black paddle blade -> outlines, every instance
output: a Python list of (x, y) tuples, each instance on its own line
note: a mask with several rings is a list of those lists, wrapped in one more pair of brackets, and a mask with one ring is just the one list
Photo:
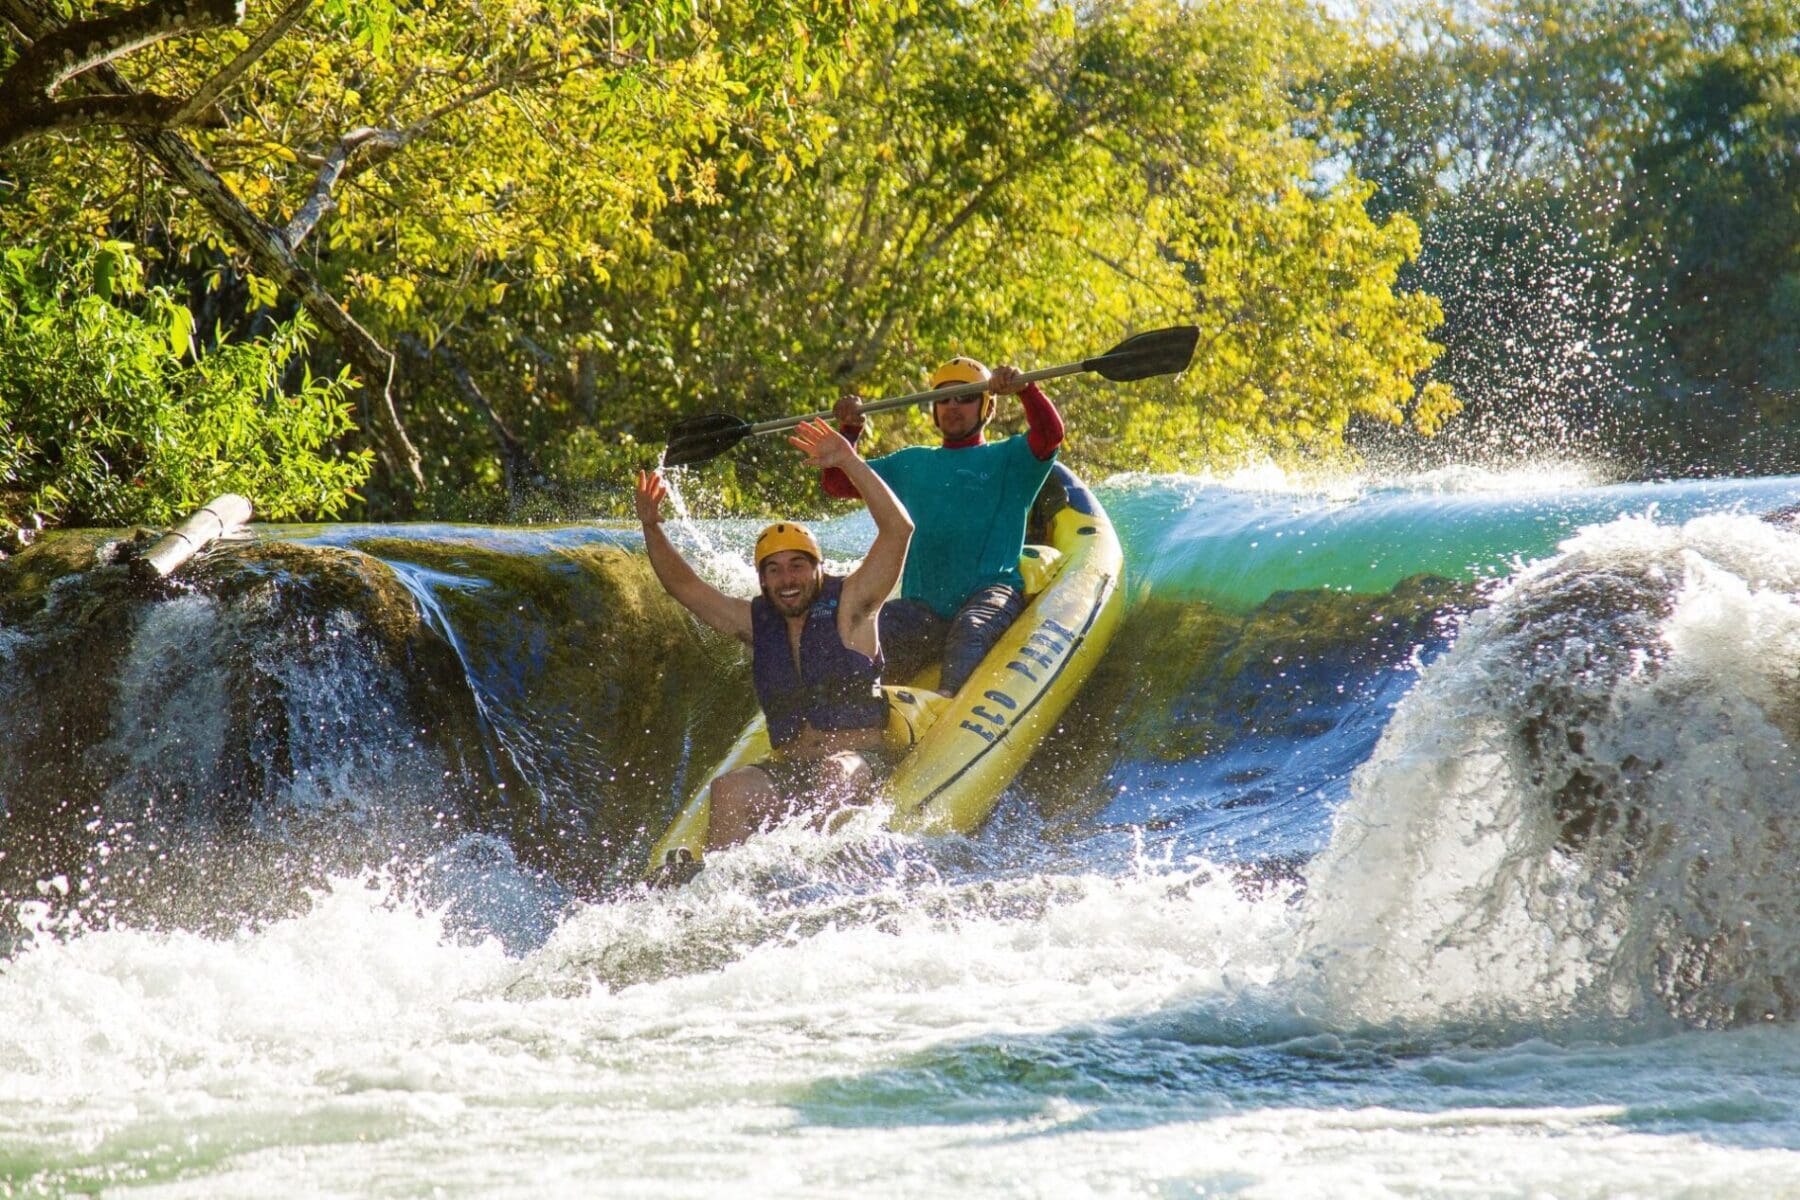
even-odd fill
[(1082, 367), (1115, 382), (1127, 382), (1180, 372), (1187, 367), (1194, 353), (1199, 333), (1197, 326), (1187, 325), (1144, 332), (1130, 337), (1102, 355), (1085, 361)]
[(671, 430), (662, 458), (663, 467), (677, 467), (708, 461), (737, 445), (751, 430), (750, 423), (730, 414), (716, 413), (679, 421)]

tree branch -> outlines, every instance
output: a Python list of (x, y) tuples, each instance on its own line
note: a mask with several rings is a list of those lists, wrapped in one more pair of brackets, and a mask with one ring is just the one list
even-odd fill
[(198, 89), (180, 109), (170, 124), (183, 125), (193, 122), (197, 115), (206, 111), (256, 62), (261, 59), (300, 18), (314, 0), (292, 0), (288, 7), (274, 19), (248, 47)]
[(365, 146), (373, 145), (385, 150), (378, 156), (383, 159), (403, 146), (409, 138), (403, 132), (362, 127), (349, 132), (326, 157), (315, 178), (313, 186), (287, 225), (279, 235), (289, 250), (296, 249), (321, 219), (335, 207), (333, 191), (351, 162), (352, 157)]
[[(109, 16), (74, 22), (62, 27), (44, 27), (42, 19), (25, 7), (24, 0), (6, 0), (0, 8), (12, 22), (34, 40), (0, 81), (0, 104), (32, 97), (46, 100), (66, 80), (123, 55), (169, 37), (210, 27), (238, 24), (244, 18), (243, 0), (151, 0), (139, 7)], [(34, 36), (33, 27), (43, 30)]]
[(583, 67), (578, 67), (549, 72), (499, 76), (437, 107), (402, 129), (383, 129), (366, 126), (351, 130), (323, 157), (311, 189), (280, 235), (290, 250), (298, 247), (336, 203), (333, 194), (338, 184), (390, 158), (443, 118), (505, 88), (564, 76)]
[(132, 127), (163, 128), (170, 124), (172, 115), (180, 108), (180, 102), (171, 98), (145, 94), (129, 96), (92, 95), (50, 101), (19, 109), (7, 109), (0, 100), (0, 151), (27, 138), (61, 130), (102, 125)]
[(400, 337), (400, 346), (423, 363), (441, 362), (450, 375), (457, 391), (471, 407), (484, 418), (499, 447), (506, 492), (511, 496), (526, 479), (537, 483), (542, 478), (525, 444), (508, 428), (459, 356), (444, 343), (430, 346), (414, 335), (406, 334)]

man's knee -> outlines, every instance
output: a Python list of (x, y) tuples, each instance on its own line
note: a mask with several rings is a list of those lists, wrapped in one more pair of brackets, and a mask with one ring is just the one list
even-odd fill
[(820, 764), (820, 785), (817, 795), (818, 802), (815, 823), (820, 829), (834, 830), (854, 811), (873, 798), (877, 773), (867, 757), (857, 752), (845, 752), (831, 756)]
[(872, 774), (868, 762), (861, 753), (847, 751), (828, 756), (821, 767), (821, 780), (824, 787), (838, 797), (856, 794), (867, 789), (872, 781)]
[(962, 612), (983, 623), (997, 623), (1003, 628), (1011, 624), (1020, 615), (1028, 602), (1023, 592), (1010, 586), (997, 584), (979, 590), (964, 604)]
[(710, 786), (708, 848), (717, 850), (735, 843), (780, 819), (785, 813), (785, 803), (767, 773), (753, 765), (736, 769), (716, 778)]
[(774, 789), (766, 773), (753, 766), (737, 768), (718, 777), (711, 783), (711, 801), (716, 806), (722, 803), (729, 805), (741, 803), (765, 793), (772, 793)]

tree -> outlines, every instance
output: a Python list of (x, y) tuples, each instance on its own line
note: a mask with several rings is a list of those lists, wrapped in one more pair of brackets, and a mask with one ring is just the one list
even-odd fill
[[(299, 364), (309, 331), (299, 317), (266, 336), (204, 351), (195, 345), (190, 311), (165, 290), (144, 287), (142, 267), (128, 245), (111, 242), (71, 254), (11, 249), (0, 255), (0, 532), (31, 530), (46, 521), (107, 525), (171, 522), (225, 491), (248, 495), (260, 516), (274, 520), (333, 515), (344, 510), (371, 468), (368, 451), (337, 455), (332, 444), (351, 427), (347, 380), (314, 377)], [(296, 377), (284, 388), (280, 378), (292, 368)]]
[(1192, 466), (1258, 450), (1332, 452), (1353, 415), (1433, 429), (1455, 405), (1447, 389), (1414, 386), (1433, 354), (1434, 304), (1398, 283), (1418, 234), (1404, 215), (1368, 216), (1369, 189), (1325, 160), (1334, 115), (1314, 102), (1319, 76), (1348, 52), (1342, 32), (1300, 0), (1250, 8), (1156, 0), (1052, 6), (820, 0), (656, 2), (619, 13), (586, 0), (453, 1), (428, 7), (302, 1), (248, 22), (268, 37), (212, 27), (132, 48), (133, 79), (194, 123), (113, 137), (57, 131), (14, 146), (0, 188), (0, 230), (28, 240), (75, 228), (144, 245), (154, 280), (188, 292), (204, 334), (231, 341), (302, 305), (366, 382), (384, 438), (385, 507), (404, 508), (410, 446), (441, 497), (500, 496), (543, 478), (614, 477), (678, 416), (709, 407), (788, 410), (827, 402), (840, 387), (912, 391), (927, 361), (961, 349), (1034, 363), (1085, 356), (1135, 330), (1184, 320), (1203, 326), (1202, 354), (1185, 378), (1111, 394), (1084, 381), (1061, 390), (1082, 408), (1071, 450), (1095, 466)]
[(694, 406), (764, 413), (824, 406), (848, 384), (873, 394), (915, 390), (930, 361), (957, 351), (1042, 363), (1094, 354), (1131, 330), (1193, 320), (1203, 327), (1202, 352), (1181, 382), (1108, 393), (1085, 381), (1060, 385), (1080, 405), (1070, 452), (1097, 467), (1196, 466), (1267, 448), (1318, 451), (1336, 447), (1352, 412), (1433, 428), (1455, 404), (1444, 388), (1415, 391), (1412, 377), (1432, 359), (1433, 302), (1394, 290), (1397, 269), (1416, 249), (1416, 229), (1402, 216), (1377, 225), (1362, 207), (1369, 191), (1356, 178), (1322, 179), (1323, 150), (1301, 127), (1317, 119), (1301, 89), (1342, 44), (1307, 5), (1239, 6), (1138, 1), (1073, 8), (931, 4), (866, 36), (839, 93), (822, 106), (830, 129), (783, 160), (747, 160), (719, 173), (724, 206), (692, 201), (671, 208), (646, 252), (594, 297), (594, 329), (631, 330), (634, 350), (601, 385), (600, 411), (632, 414), (612, 426), (618, 436), (648, 441), (675, 412), (632, 403), (632, 396), (691, 393)]
[(1724, 380), (1763, 403), (1784, 393), (1784, 407), (1800, 405), (1800, 198), (1800, 9), (1755, 3), (1720, 7), (1731, 26), (1717, 31), (1715, 44), (1700, 46), (1683, 70), (1666, 78), (1657, 92), (1664, 118), (1634, 145), (1631, 157), (1634, 200), (1622, 216), (1621, 227), (1660, 250), (1668, 293), (1669, 327), (1683, 365), (1696, 378)]
[[(391, 472), (423, 484), (417, 454), (406, 434), (389, 392), (393, 359), (295, 259), (293, 249), (307, 230), (293, 225), (280, 232), (256, 216), (237, 193), (173, 128), (186, 124), (261, 57), (311, 0), (298, 0), (272, 23), (269, 32), (181, 100), (141, 96), (111, 65), (113, 59), (183, 32), (242, 19), (242, 7), (175, 0), (156, 0), (120, 18), (102, 18), (59, 26), (31, 0), (0, 0), (0, 9), (29, 45), (9, 69), (0, 91), (20, 97), (26, 108), (45, 115), (37, 123), (24, 122), (20, 137), (62, 129), (112, 125), (141, 126), (132, 140), (156, 160), (172, 181), (187, 189), (257, 268), (296, 295), (335, 337), (376, 387), (372, 408), (383, 459)], [(57, 101), (49, 93), (85, 72), (99, 96), (91, 100)], [(145, 110), (165, 116), (144, 118)]]
[[(171, 259), (208, 269), (213, 287), (240, 282), (252, 305), (274, 305), (283, 295), (303, 305), (362, 376), (376, 443), (391, 479), (423, 487), (420, 459), (393, 400), (394, 360), (380, 339), (415, 333), (430, 347), (518, 285), (541, 300), (571, 274), (601, 279), (622, 250), (648, 237), (646, 222), (668, 197), (711, 187), (696, 150), (723, 137), (778, 139), (794, 91), (831, 60), (835, 36), (871, 5), (824, 0), (718, 4), (709, 11), (681, 0), (662, 0), (621, 11), (585, 0), (541, 0), (433, 5), (297, 0), (267, 20), (257, 40), (209, 29), (230, 15), (151, 0), (122, 24), (168, 31), (171, 13), (184, 36), (179, 47), (97, 19), (60, 24), (34, 0), (0, 0), (20, 45), (1, 83), (41, 113), (6, 164), (19, 186), (0, 205), (0, 229), (32, 238), (74, 226), (98, 234), (130, 229)], [(73, 63), (55, 47), (98, 39), (100, 48)], [(102, 136), (136, 102), (124, 143)], [(129, 54), (140, 89), (127, 86), (111, 61)]]
[[(1451, 317), (1442, 334), (1449, 350), (1434, 372), (1466, 398), (1481, 443), (1564, 450), (1593, 444), (1639, 471), (1682, 469), (1788, 469), (1799, 459), (1766, 453), (1793, 440), (1766, 435), (1800, 417), (1795, 398), (1796, 273), (1794, 117), (1800, 10), (1777, 0), (1500, 0), (1482, 5), (1419, 5), (1376, 34), (1325, 89), (1343, 105), (1347, 155), (1359, 173), (1379, 183), (1376, 208), (1420, 214), (1426, 252), (1408, 282), (1441, 297)], [(1763, 447), (1746, 459), (1744, 428), (1757, 429)]]

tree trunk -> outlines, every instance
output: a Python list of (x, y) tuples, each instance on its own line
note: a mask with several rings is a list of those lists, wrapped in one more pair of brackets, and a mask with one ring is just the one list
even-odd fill
[(424, 363), (436, 358), (447, 369), (458, 392), (470, 406), (484, 418), (498, 446), (503, 470), (503, 484), (510, 498), (525, 484), (542, 484), (543, 478), (524, 442), (515, 435), (500, 416), (460, 357), (446, 346), (429, 347), (418, 338), (407, 335), (402, 338), (400, 345)]
[[(299, 299), (316, 323), (334, 339), (367, 386), (375, 447), (380, 461), (391, 474), (422, 491), (425, 485), (420, 456), (407, 434), (392, 397), (393, 356), (297, 261), (282, 235), (254, 214), (186, 140), (171, 130), (138, 130), (129, 135), (161, 165), (167, 176), (187, 189), (246, 256), (256, 272), (271, 279)], [(0, 12), (36, 44), (56, 35), (60, 28), (39, 10), (40, 0), (0, 0)], [(91, 91), (114, 96), (134, 96), (135, 91), (103, 57), (91, 65), (81, 77)]]

